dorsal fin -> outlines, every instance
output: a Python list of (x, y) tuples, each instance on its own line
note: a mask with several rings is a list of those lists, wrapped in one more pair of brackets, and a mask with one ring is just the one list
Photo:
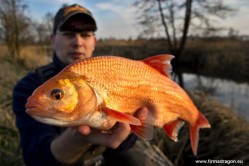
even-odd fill
[(147, 58), (143, 60), (142, 61), (146, 64), (152, 67), (158, 71), (162, 74), (168, 77), (170, 77), (170, 74), (172, 70), (172, 66), (171, 66), (170, 62), (174, 57), (173, 55), (165, 54), (160, 54), (162, 55), (158, 55)]

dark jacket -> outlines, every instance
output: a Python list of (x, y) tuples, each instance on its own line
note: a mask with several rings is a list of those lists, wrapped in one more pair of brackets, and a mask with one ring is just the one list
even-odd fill
[[(23, 157), (24, 161), (27, 166), (55, 166), (60, 165), (53, 156), (50, 149), (50, 145), (53, 139), (61, 133), (61, 128), (40, 123), (35, 120), (28, 115), (25, 111), (25, 105), (27, 98), (31, 95), (33, 91), (45, 81), (55, 75), (65, 67), (59, 60), (55, 55), (52, 63), (45, 66), (39, 68), (34, 72), (29, 73), (16, 84), (13, 91), (13, 110), (16, 116), (16, 125), (20, 133), (20, 144), (23, 151)], [(104, 156), (108, 159), (108, 154), (113, 154), (114, 150), (116, 155), (117, 153), (128, 150), (135, 142), (137, 138), (135, 135), (130, 135), (127, 140), (122, 143), (116, 150), (107, 149)], [(74, 165), (81, 165), (78, 163)]]

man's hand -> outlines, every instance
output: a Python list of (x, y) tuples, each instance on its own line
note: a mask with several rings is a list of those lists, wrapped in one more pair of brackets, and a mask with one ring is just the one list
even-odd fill
[[(110, 130), (106, 131), (102, 131), (97, 129), (93, 129), (88, 126), (84, 125), (80, 126), (76, 128), (76, 131), (84, 137), (84, 140), (91, 142), (94, 144), (102, 145), (111, 148), (116, 148), (128, 137), (131, 132), (131, 128), (130, 128), (129, 124), (123, 123), (116, 123)], [(136, 111), (135, 116), (136, 117), (143, 120), (146, 119), (148, 112), (149, 111), (145, 108), (141, 108)]]
[[(89, 147), (93, 144), (102, 145), (111, 148), (117, 148), (123, 141), (127, 139), (127, 138), (131, 132), (131, 128), (130, 128), (129, 124), (121, 123), (117, 122), (111, 129), (107, 131), (103, 131), (96, 129), (91, 128), (88, 126), (84, 125), (76, 127), (71, 127), (69, 128), (54, 140), (51, 145), (51, 150), (56, 159), (61, 162), (66, 163), (72, 163), (78, 160), (79, 157), (88, 150)], [(142, 120), (146, 119), (146, 118), (148, 114), (148, 110), (145, 108), (141, 108), (136, 111), (135, 116), (136, 117)]]
[(90, 142), (94, 144), (102, 145), (107, 147), (115, 149), (116, 148), (127, 138), (130, 133), (130, 128), (129, 124), (121, 123), (116, 123), (114, 127), (107, 131), (102, 131), (97, 129), (93, 129), (88, 126), (78, 126), (76, 130), (82, 135), (83, 139)]

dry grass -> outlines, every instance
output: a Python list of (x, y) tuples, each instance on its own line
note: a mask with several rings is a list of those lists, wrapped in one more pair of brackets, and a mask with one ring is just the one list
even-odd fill
[(22, 60), (18, 63), (14, 63), (10, 57), (6, 47), (1, 45), (0, 48), (1, 52), (0, 57), (1, 66), (0, 64), (0, 80), (1, 78), (0, 87), (0, 93), (2, 94), (0, 97), (0, 145), (0, 160), (1, 166), (22, 166), (23, 164), (21, 155), (21, 151), (19, 149), (19, 134), (15, 125), (15, 118), (11, 108), (12, 98), (12, 90), (17, 81), (27, 73), (29, 68), (30, 69), (45, 63), (47, 57), (39, 50), (35, 47), (27, 47), (23, 49), (21, 58)]
[(38, 66), (47, 64), (51, 59), (51, 48), (48, 46), (38, 46), (40, 47), (34, 46), (25, 46), (21, 52), (21, 59), (23, 60), (24, 64), (27, 68), (32, 69)]
[(148, 141), (142, 140), (144, 139), (140, 139), (136, 142), (135, 147), (136, 149), (140, 151), (143, 151), (145, 154), (150, 160), (153, 164), (155, 166), (174, 166), (173, 164), (168, 158), (162, 151), (159, 147), (160, 147), (160, 141), (159, 144), (154, 144)]
[(5, 45), (1, 45), (0, 43), (0, 48), (1, 52), (0, 57), (2, 58), (4, 56), (8, 55), (8, 51), (6, 46)]

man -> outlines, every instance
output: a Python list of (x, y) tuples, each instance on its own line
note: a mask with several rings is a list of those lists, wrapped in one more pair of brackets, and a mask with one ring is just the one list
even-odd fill
[[(127, 161), (122, 158), (128, 149), (130, 149), (135, 142), (137, 138), (133, 133), (132, 135), (128, 124), (118, 123), (107, 133), (85, 126), (80, 126), (72, 128), (61, 128), (47, 125), (37, 122), (25, 113), (25, 104), (28, 98), (37, 87), (63, 69), (67, 65), (77, 60), (91, 57), (95, 48), (96, 38), (94, 33), (97, 29), (96, 23), (90, 11), (81, 6), (75, 4), (73, 5), (64, 7), (59, 10), (55, 16), (53, 33), (51, 36), (53, 52), (53, 62), (45, 66), (37, 68), (35, 72), (30, 73), (18, 82), (13, 91), (13, 110), (16, 115), (16, 124), (20, 132), (21, 146), (23, 150), (23, 155), (24, 161), (27, 166), (72, 165), (100, 165), (104, 163), (110, 165), (117, 160), (119, 161), (119, 165), (126, 164)], [(146, 109), (141, 109), (137, 111), (137, 116), (145, 116), (147, 111)]]

